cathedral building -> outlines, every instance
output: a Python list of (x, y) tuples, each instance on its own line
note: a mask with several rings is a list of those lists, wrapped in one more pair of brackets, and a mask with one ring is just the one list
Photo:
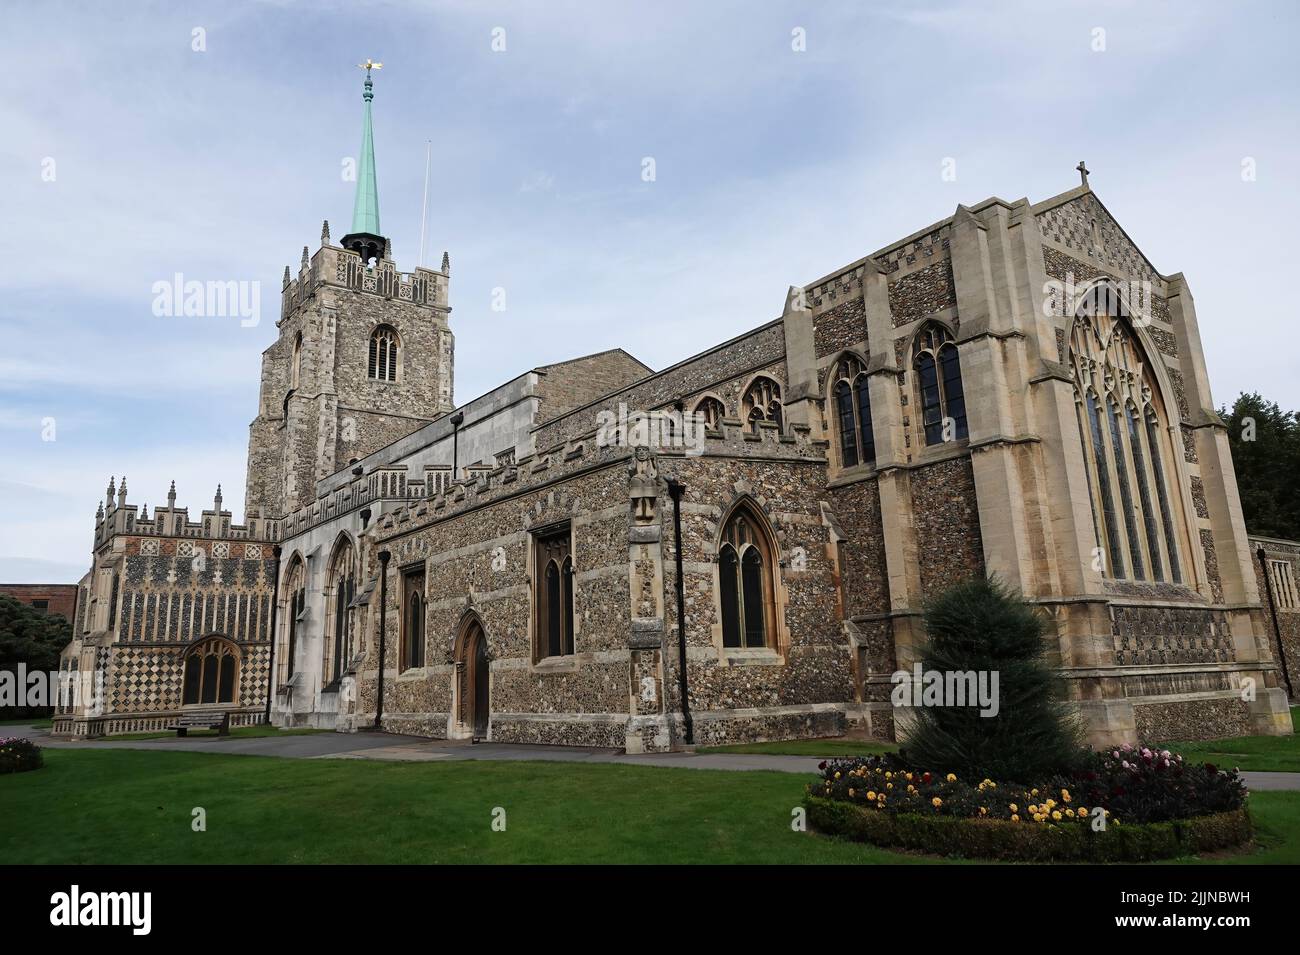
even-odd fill
[(87, 676), (59, 702), (55, 733), (85, 736), (163, 729), (190, 710), (226, 710), (236, 725), (254, 723), (656, 751), (698, 744), (859, 734), (887, 740), (906, 732), (906, 713), (891, 704), (892, 675), (914, 663), (925, 600), (970, 575), (997, 575), (1051, 619), (1051, 656), (1094, 744), (1292, 732), (1285, 682), (1243, 521), (1223, 423), (1214, 411), (1192, 295), (1182, 273), (1158, 273), (1086, 183), (1042, 201), (987, 199), (790, 291), (779, 315), (657, 373), (618, 348), (531, 369), (461, 406), (453, 403), (450, 267), (399, 272), (379, 220), (368, 74), (356, 202), (351, 230), (335, 244), (326, 225), (318, 249), (284, 277), (278, 339), (263, 353), (259, 411), (250, 428), (245, 523), (235, 525), (220, 496), (193, 521), (172, 495), (150, 515), (113, 482), (96, 518), (92, 570), (81, 580), (74, 639), (63, 654), (63, 669)]

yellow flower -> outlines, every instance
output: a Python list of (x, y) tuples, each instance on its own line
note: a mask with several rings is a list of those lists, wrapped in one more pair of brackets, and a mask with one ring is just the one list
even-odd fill
[(905, 778), (910, 782), (913, 778), (913, 774), (909, 772), (905, 774)]
[(1071, 802), (1072, 798), (1068, 790), (1062, 790), (1062, 800), (1065, 804)]
[(931, 802), (935, 808), (939, 808), (942, 804), (942, 800), (938, 797), (934, 797)]
[(1062, 817), (1061, 813), (1058, 809), (1057, 811), (1053, 811), (1052, 816), (1053, 820), (1060, 821)]
[(876, 791), (868, 791), (867, 796), (867, 800), (874, 801), (877, 797)]
[(893, 786), (892, 782), (886, 784), (886, 788), (890, 790), (892, 790)]
[(855, 795), (855, 789), (853, 788), (849, 788), (848, 790), (848, 794), (850, 798), (854, 797)]
[(1080, 818), (1086, 818), (1087, 814), (1087, 809), (1084, 807), (1079, 807), (1077, 810), (1077, 816)]
[(1038, 815), (1038, 807), (1035, 805), (1030, 805), (1028, 808), (1030, 813), (1033, 815)]
[(1019, 822), (1020, 818), (1018, 814), (1013, 813), (1010, 818), (1014, 822)]
[(987, 815), (987, 808), (985, 807), (980, 807), (980, 815), (982, 816)]
[(1012, 802), (1009, 806), (1011, 812), (1014, 813), (1018, 812), (1018, 805)]
[(948, 782), (955, 782), (957, 778), (954, 774), (950, 773), (945, 777)]
[(915, 791), (915, 787), (913, 785), (909, 784), (907, 787), (907, 792), (911, 793)]
[(1054, 808), (1057, 804), (1054, 800), (1049, 798), (1045, 804), (1046, 808), (1050, 810), (1050, 809)]
[(841, 773), (837, 770), (834, 775), (834, 779), (838, 780), (839, 779), (841, 778)]
[(1032, 789), (1030, 795), (1033, 796), (1037, 796), (1039, 791), (1035, 788), (1036, 789)]

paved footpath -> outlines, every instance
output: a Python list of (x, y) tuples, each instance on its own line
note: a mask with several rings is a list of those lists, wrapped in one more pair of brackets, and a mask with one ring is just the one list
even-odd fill
[[(570, 762), (738, 771), (772, 771), (805, 774), (816, 773), (820, 758), (788, 755), (685, 753), (630, 755), (611, 749), (433, 740), (382, 733), (320, 733), (266, 737), (175, 737), (141, 740), (100, 740), (75, 742), (51, 737), (47, 730), (24, 726), (0, 727), (0, 734), (27, 737), (42, 746), (53, 748), (128, 749), (152, 751), (193, 751), (295, 758), (341, 758), (415, 762), (481, 760)], [(1300, 790), (1300, 773), (1250, 771), (1241, 773), (1249, 788), (1256, 790)]]

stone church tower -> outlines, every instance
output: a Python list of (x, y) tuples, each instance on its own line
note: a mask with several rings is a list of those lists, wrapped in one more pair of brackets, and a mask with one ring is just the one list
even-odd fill
[(316, 482), (453, 410), (453, 337), (448, 324), (449, 263), (445, 253), (439, 271), (418, 267), (411, 273), (398, 272), (380, 225), (371, 112), (373, 85), (368, 67), (364, 90), (363, 132), (352, 226), (338, 245), (332, 244), (327, 221), (322, 228), (320, 248), (311, 256), (305, 245), (296, 278), (285, 266), (278, 339), (263, 353), (258, 414), (250, 427), (245, 513), (250, 517), (279, 517), (315, 500)]

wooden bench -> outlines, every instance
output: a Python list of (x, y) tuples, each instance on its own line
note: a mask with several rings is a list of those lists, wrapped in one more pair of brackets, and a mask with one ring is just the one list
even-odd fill
[(219, 736), (228, 736), (230, 727), (230, 714), (226, 712), (195, 712), (181, 715), (177, 720), (175, 724), (167, 729), (176, 731), (179, 737), (186, 737), (189, 729), (216, 729)]

